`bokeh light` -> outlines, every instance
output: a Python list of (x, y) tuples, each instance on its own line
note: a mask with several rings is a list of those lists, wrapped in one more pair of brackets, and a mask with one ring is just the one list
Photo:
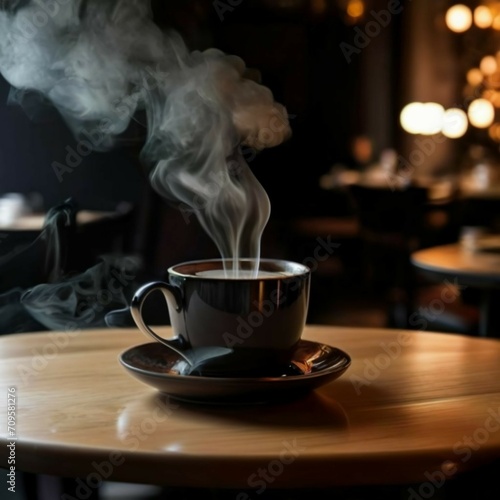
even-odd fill
[(414, 134), (431, 135), (439, 133), (442, 129), (445, 109), (440, 104), (431, 102), (427, 103), (413, 102), (404, 107), (400, 115), (400, 122), (404, 130), (409, 133)]
[(485, 29), (491, 26), (493, 22), (493, 17), (492, 13), (488, 7), (484, 6), (478, 6), (474, 11), (474, 22), (476, 26), (480, 28)]
[(481, 98), (473, 101), (470, 105), (468, 111), (468, 115), (470, 123), (474, 126), (478, 128), (486, 128), (490, 126), (493, 122), (495, 118), (495, 109), (492, 103), (485, 99)]
[(495, 124), (491, 125), (488, 131), (490, 138), (496, 142), (500, 142), (500, 123), (493, 123)]
[(349, 0), (346, 11), (347, 11), (348, 16), (355, 19), (362, 17), (364, 13), (365, 9), (365, 8), (364, 4), (362, 0)]
[(492, 25), (493, 29), (498, 30), (500, 30), (500, 15), (496, 15), (493, 21)]
[(444, 114), (442, 132), (446, 137), (454, 139), (459, 138), (464, 136), (467, 131), (468, 127), (468, 122), (467, 115), (462, 109), (456, 108), (451, 108), (446, 110)]
[(462, 4), (458, 4), (448, 9), (446, 16), (446, 23), (449, 29), (455, 32), (459, 33), (467, 31), (471, 27), (472, 23), (472, 13), (469, 7)]
[(498, 66), (496, 58), (493, 56), (484, 56), (480, 63), (480, 69), (483, 74), (488, 76), (494, 74), (497, 70)]
[(421, 130), (421, 133), (425, 135), (432, 135), (440, 133), (442, 129), (445, 110), (444, 110), (443, 106), (437, 103), (432, 102), (424, 104), (424, 119)]
[(422, 127), (422, 123), (424, 119), (424, 104), (419, 102), (414, 102), (405, 106), (402, 111), (400, 115), (400, 122), (402, 126), (405, 131), (411, 134), (417, 134), (421, 133)]
[(470, 85), (475, 86), (479, 85), (482, 83), (483, 79), (483, 74), (480, 69), (476, 68), (471, 68), (467, 73), (467, 81)]

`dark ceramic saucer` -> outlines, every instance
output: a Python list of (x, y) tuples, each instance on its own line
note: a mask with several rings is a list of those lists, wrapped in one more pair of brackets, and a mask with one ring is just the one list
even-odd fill
[(192, 375), (181, 375), (183, 359), (173, 351), (159, 343), (154, 342), (132, 347), (120, 355), (119, 360), (129, 373), (142, 382), (153, 387), (175, 399), (198, 403), (223, 404), (251, 404), (273, 402), (298, 397), (341, 376), (351, 364), (351, 357), (339, 349), (324, 344), (301, 340), (294, 354), (292, 363), (278, 376), (242, 377), (207, 377)]

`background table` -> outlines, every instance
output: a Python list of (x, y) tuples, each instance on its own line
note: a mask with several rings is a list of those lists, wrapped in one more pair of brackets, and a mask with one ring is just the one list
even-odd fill
[(418, 270), (433, 280), (456, 279), (462, 284), (483, 290), (483, 298), (481, 307), (480, 335), (500, 337), (500, 315), (498, 309), (500, 302), (500, 252), (491, 252), (468, 249), (461, 244), (457, 243), (419, 250), (411, 255), (411, 261)]
[[(18, 218), (11, 224), (4, 226), (0, 224), (0, 230), (5, 231), (5, 230), (12, 231), (26, 231), (39, 232), (43, 227), (46, 218), (46, 214), (33, 213), (24, 215)], [(83, 225), (100, 221), (103, 219), (112, 217), (116, 214), (112, 212), (81, 210), (76, 214), (76, 223), (79, 225)]]
[[(249, 488), (258, 470), (277, 471), (270, 488), (330, 487), (336, 485), (387, 484), (426, 481), (427, 475), (444, 470), (448, 478), (493, 462), (500, 454), (500, 341), (445, 334), (388, 330), (308, 326), (303, 337), (335, 345), (352, 355), (353, 363), (343, 376), (303, 398), (280, 404), (257, 406), (209, 406), (175, 402), (131, 377), (118, 362), (118, 355), (132, 345), (148, 342), (136, 329), (112, 330), (89, 330), (74, 334), (49, 332), (6, 336), (0, 339), (0, 384), (6, 401), (7, 387), (17, 387), (17, 470), (87, 478), (108, 474), (105, 479), (179, 486)], [(3, 449), (9, 440), (4, 424), (0, 429), (0, 443)], [(5, 403), (0, 410), (0, 421), (7, 422)], [(2, 453), (1, 466), (6, 467), (6, 458)]]

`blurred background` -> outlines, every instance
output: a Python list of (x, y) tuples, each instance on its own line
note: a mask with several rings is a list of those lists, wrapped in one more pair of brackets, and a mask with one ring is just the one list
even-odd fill
[[(293, 135), (285, 144), (259, 152), (246, 148), (245, 157), (270, 197), (272, 212), (262, 240), (262, 256), (302, 261), (313, 269), (310, 322), (354, 326), (384, 326), (407, 327), (412, 311), (421, 311), (442, 293), (444, 282), (433, 283), (416, 274), (409, 263), (411, 251), (458, 241), (472, 230), (499, 232), (500, 180), (499, 152), (500, 134), (500, 2), (486, 0), (457, 3), (446, 0), (219, 0), (153, 1), (155, 21), (162, 27), (179, 31), (192, 51), (214, 47), (241, 57), (288, 112)], [(152, 190), (138, 156), (144, 132), (132, 130), (120, 146), (107, 153), (86, 151), (72, 158), (71, 172), (62, 174), (54, 164), (65, 165), (78, 144), (59, 115), (49, 107), (31, 117), (22, 108), (8, 104), (9, 86), (0, 76), (0, 264), (3, 268), (1, 292), (17, 286), (13, 257), (35, 240), (39, 230), (33, 220), (24, 226), (19, 216), (43, 214), (69, 199), (89, 218), (80, 238), (73, 240), (73, 265), (83, 271), (100, 253), (118, 251), (139, 258), (140, 272), (134, 276), (134, 286), (152, 278), (163, 277), (168, 266), (186, 260), (218, 256), (217, 249), (193, 217), (169, 205)], [(457, 299), (441, 314), (426, 318), (426, 329), (477, 333), (480, 294), (470, 287), (464, 292), (456, 289)], [(100, 228), (91, 217), (97, 213), (112, 214), (112, 223)], [(28, 277), (26, 283), (33, 285), (43, 277)]]

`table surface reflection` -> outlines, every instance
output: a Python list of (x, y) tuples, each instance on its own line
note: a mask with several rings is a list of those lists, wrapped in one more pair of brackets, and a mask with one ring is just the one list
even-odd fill
[[(105, 329), (66, 333), (46, 332), (10, 335), (0, 339), (0, 382), (6, 403), (8, 387), (16, 387), (16, 469), (64, 476), (87, 477), (94, 473), (111, 480), (183, 486), (251, 488), (258, 485), (260, 470), (269, 480), (268, 486), (281, 488), (414, 482), (423, 481), (436, 470), (450, 476), (491, 463), (500, 453), (500, 341), (429, 332), (413, 332), (383, 329), (366, 329), (308, 325), (303, 338), (326, 343), (346, 351), (352, 358), (352, 364), (344, 375), (304, 397), (291, 401), (260, 406), (212, 406), (176, 402), (131, 377), (119, 363), (118, 355), (131, 346), (148, 342), (136, 329)], [(3, 449), (11, 439), (7, 434), (7, 405), (0, 407), (0, 441)], [(1, 466), (6, 467), (6, 455), (2, 453)]]

